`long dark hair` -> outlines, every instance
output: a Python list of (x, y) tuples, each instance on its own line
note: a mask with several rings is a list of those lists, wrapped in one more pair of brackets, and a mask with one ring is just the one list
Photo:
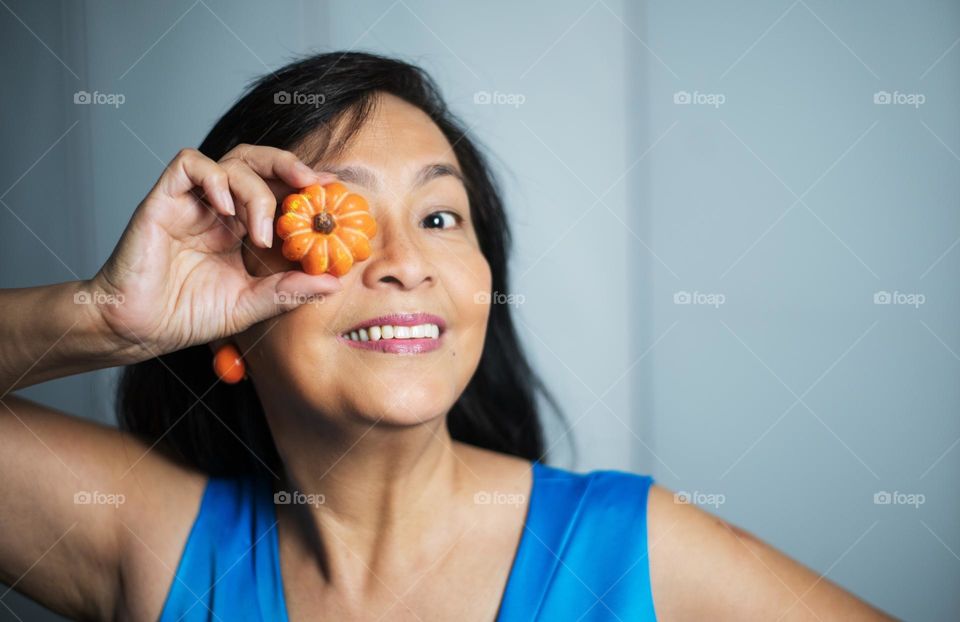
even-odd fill
[[(511, 237), (499, 190), (484, 157), (448, 109), (432, 79), (420, 67), (367, 52), (323, 53), (306, 57), (254, 81), (240, 100), (216, 123), (198, 150), (215, 161), (241, 142), (290, 149), (314, 144), (317, 152), (303, 159), (310, 162), (342, 146), (359, 130), (375, 104), (377, 93), (390, 93), (423, 110), (446, 136), (463, 171), (475, 229), (481, 250), (491, 268), (493, 292), (507, 292), (507, 258)], [(260, 401), (250, 381), (228, 386), (218, 382), (211, 368), (211, 351), (204, 343), (125, 367), (118, 387), (117, 408), (120, 427), (212, 476), (279, 472), (279, 459)], [(492, 302), (483, 352), (477, 371), (448, 415), (448, 426), (453, 439), (531, 460), (546, 458), (537, 402), (538, 392), (559, 415), (560, 407), (530, 366), (522, 350), (508, 306)], [(345, 127), (347, 131), (334, 139), (332, 127)]]

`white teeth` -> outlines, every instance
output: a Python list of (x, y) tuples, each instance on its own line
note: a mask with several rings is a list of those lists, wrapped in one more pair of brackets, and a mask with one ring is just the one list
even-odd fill
[(378, 341), (382, 339), (415, 339), (430, 338), (435, 339), (439, 337), (440, 331), (438, 324), (429, 324), (410, 326), (398, 326), (394, 325), (372, 326), (347, 333), (341, 337), (355, 341)]

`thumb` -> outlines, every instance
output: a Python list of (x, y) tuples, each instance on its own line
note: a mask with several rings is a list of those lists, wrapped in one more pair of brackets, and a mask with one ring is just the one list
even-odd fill
[(293, 309), (311, 301), (322, 300), (322, 296), (334, 293), (343, 288), (339, 279), (330, 274), (316, 275), (309, 275), (299, 270), (291, 270), (274, 274), (264, 277), (251, 277), (251, 284), (241, 297), (238, 305), (245, 317), (238, 318), (241, 324), (248, 326)]

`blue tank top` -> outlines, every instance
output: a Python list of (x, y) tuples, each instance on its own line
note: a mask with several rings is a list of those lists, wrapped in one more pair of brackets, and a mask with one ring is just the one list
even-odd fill
[[(500, 605), (497, 621), (570, 620), (588, 621), (617, 619), (643, 622), (656, 620), (651, 590), (647, 544), (646, 503), (653, 477), (612, 470), (597, 471), (581, 474), (534, 462), (532, 468), (533, 483), (524, 528)], [(280, 567), (273, 491), (268, 479), (249, 478), (209, 478), (160, 617), (160, 622), (226, 620), (288, 622)]]

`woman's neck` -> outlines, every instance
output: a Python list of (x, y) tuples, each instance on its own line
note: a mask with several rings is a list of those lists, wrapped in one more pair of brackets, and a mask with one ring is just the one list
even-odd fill
[(424, 547), (424, 533), (429, 533), (439, 542), (456, 540), (464, 525), (463, 479), (473, 480), (472, 471), (460, 457), (443, 418), (408, 427), (401, 427), (352, 422), (336, 426), (326, 417), (288, 425), (274, 421), (274, 438), (285, 469), (285, 481), (277, 487), (291, 503), (277, 505), (279, 520), (293, 526), (298, 545), (292, 548), (305, 556), (300, 562), (320, 569), (327, 579), (345, 578), (351, 585), (364, 584), (381, 575), (404, 571), (403, 566), (430, 554)]

